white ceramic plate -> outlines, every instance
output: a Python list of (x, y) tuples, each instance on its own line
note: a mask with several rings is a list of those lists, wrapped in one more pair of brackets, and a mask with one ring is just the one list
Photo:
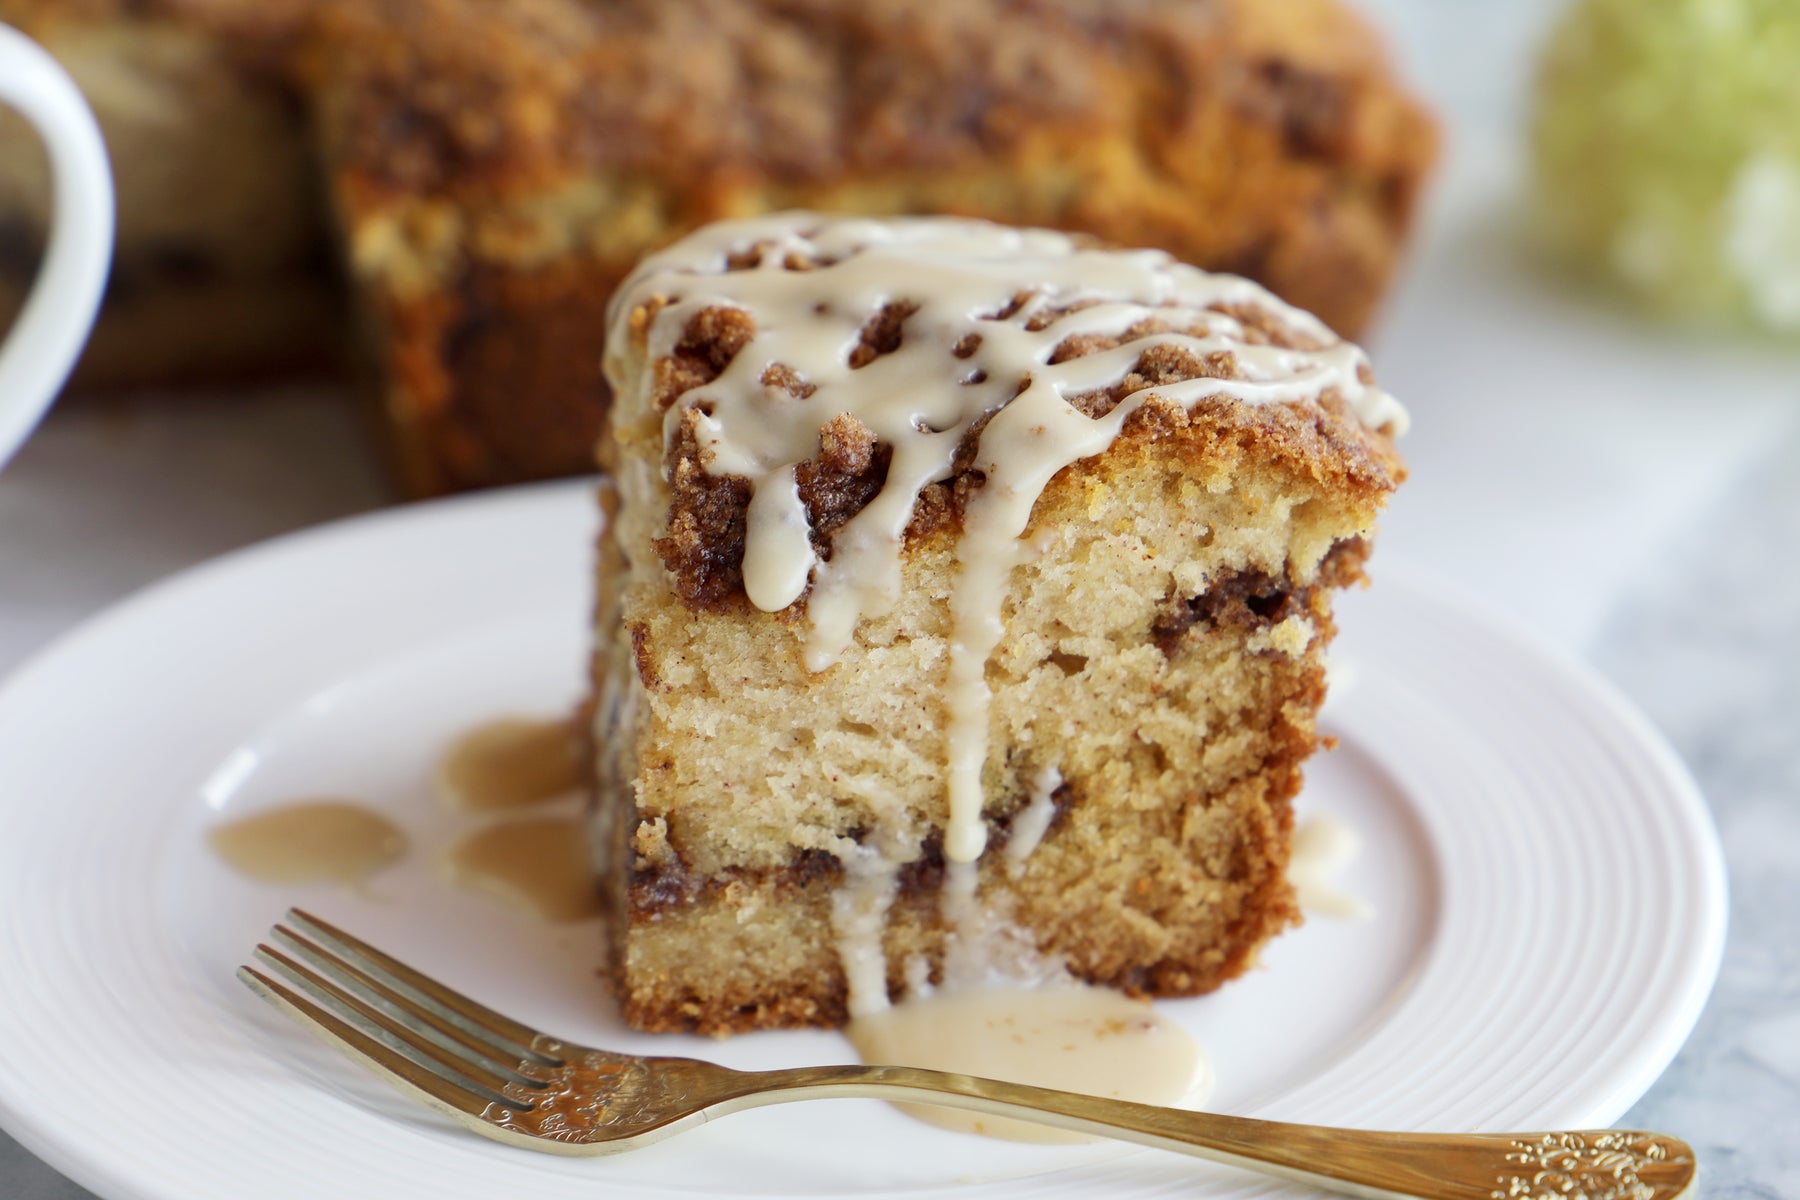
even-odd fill
[[(816, 1103), (741, 1114), (629, 1156), (584, 1161), (535, 1155), (481, 1140), (411, 1107), (286, 1024), (234, 981), (233, 970), (287, 905), (301, 902), (502, 1009), (574, 1039), (613, 1047), (705, 1055), (738, 1067), (852, 1060), (839, 1035), (812, 1030), (715, 1041), (637, 1036), (619, 1026), (599, 977), (595, 926), (544, 926), (438, 882), (430, 860), (461, 826), (436, 809), (427, 782), (435, 753), (455, 731), (503, 712), (558, 712), (580, 695), (592, 512), (586, 486), (562, 484), (392, 512), (284, 539), (188, 572), (129, 601), (37, 658), (0, 693), (0, 1123), (35, 1152), (108, 1199), (205, 1200), (477, 1196), (862, 1195), (953, 1187), (963, 1196), (1011, 1195), (1031, 1176), (1035, 1195), (1249, 1196), (1275, 1186), (1175, 1156), (1108, 1146), (1025, 1147), (930, 1129), (875, 1101)], [(1355, 672), (1326, 715), (1342, 745), (1312, 764), (1300, 810), (1345, 818), (1369, 847), (1344, 880), (1377, 910), (1366, 923), (1316, 918), (1271, 946), (1260, 969), (1211, 997), (1165, 1005), (1212, 1053), (1220, 1110), (1318, 1122), (1392, 1128), (1494, 1129), (1595, 1126), (1615, 1120), (1667, 1064), (1699, 1013), (1721, 955), (1725, 884), (1714, 831), (1693, 783), (1656, 735), (1604, 687), (1433, 584), (1379, 562), (1377, 589), (1345, 603), (1341, 651)], [(213, 860), (202, 839), (209, 824), (299, 795), (360, 796), (385, 808), (411, 832), (416, 851), (363, 895), (248, 883)]]

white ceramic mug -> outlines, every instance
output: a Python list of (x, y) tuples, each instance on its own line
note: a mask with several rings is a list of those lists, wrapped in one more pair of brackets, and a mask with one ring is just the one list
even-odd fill
[(46, 145), (54, 191), (52, 224), (47, 248), (28, 299), (0, 348), (0, 468), (37, 423), (61, 387), (88, 335), (104, 286), (113, 243), (114, 219), (113, 189), (104, 144), (92, 113), (71, 79), (48, 53), (14, 29), (0, 24), (0, 103), (19, 111)]

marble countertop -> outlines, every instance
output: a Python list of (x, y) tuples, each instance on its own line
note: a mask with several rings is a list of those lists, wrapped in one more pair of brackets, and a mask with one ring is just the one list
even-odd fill
[[(1385, 384), (1410, 404), (1415, 424), (1405, 448), (1414, 473), (1385, 530), (1381, 552), (1427, 563), (1598, 668), (1651, 716), (1696, 774), (1720, 826), (1732, 877), (1731, 931), (1718, 987), (1689, 1044), (1624, 1121), (1686, 1136), (1702, 1155), (1705, 1196), (1800, 1197), (1800, 936), (1800, 586), (1800, 353), (1718, 343), (1645, 326), (1550, 284), (1517, 251), (1515, 129), (1523, 64), (1554, 0), (1366, 0), (1389, 25), (1415, 79), (1445, 114), (1453, 142), (1412, 262), (1371, 347)], [(136, 395), (61, 405), (0, 478), (0, 674), (118, 598), (175, 570), (259, 539), (393, 502), (351, 399), (335, 389), (293, 387), (217, 396)], [(0, 1194), (11, 1200), (76, 1200), (87, 1195), (0, 1134)]]

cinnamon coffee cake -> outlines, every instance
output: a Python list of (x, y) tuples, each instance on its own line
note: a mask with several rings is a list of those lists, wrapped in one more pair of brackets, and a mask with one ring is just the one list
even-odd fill
[(645, 261), (621, 286), (612, 306), (606, 370), (612, 386), (610, 530), (599, 576), (595, 841), (608, 870), (613, 976), (628, 1021), (641, 1028), (719, 1031), (841, 1022), (912, 990), (986, 975), (1067, 975), (1149, 996), (1195, 995), (1243, 971), (1263, 941), (1299, 919), (1284, 871), (1302, 762), (1314, 747), (1333, 590), (1360, 579), (1377, 513), (1405, 473), (1391, 443), (1406, 421), (1357, 348), (1254, 282), (1184, 266), (1159, 251), (1114, 251), (1073, 236), (954, 218), (857, 219), (794, 213), (714, 224)]

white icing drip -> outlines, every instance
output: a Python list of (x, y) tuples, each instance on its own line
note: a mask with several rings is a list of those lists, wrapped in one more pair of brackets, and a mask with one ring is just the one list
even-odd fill
[(839, 856), (844, 868), (845, 883), (832, 894), (832, 921), (838, 955), (845, 972), (850, 1016), (861, 1017), (889, 1008), (886, 956), (882, 936), (897, 884), (899, 863), (893, 855), (876, 846), (859, 846)]
[[(1161, 252), (1096, 250), (1060, 233), (946, 218), (851, 219), (792, 213), (710, 226), (645, 261), (614, 295), (613, 344), (625, 341), (620, 322), (653, 297), (664, 301), (647, 331), (649, 361), (671, 355), (693, 317), (710, 308), (739, 309), (753, 318), (755, 334), (714, 381), (686, 392), (664, 415), (664, 438), (672, 440), (696, 407), (701, 465), (712, 474), (744, 476), (753, 486), (744, 558), (745, 591), (760, 609), (785, 609), (810, 585), (806, 663), (814, 672), (828, 668), (852, 641), (859, 620), (888, 612), (900, 594), (902, 541), (922, 488), (952, 476), (955, 451), (974, 422), (988, 415), (974, 462), (985, 481), (970, 493), (958, 546), (946, 699), (947, 768), (946, 881), (941, 899), (954, 951), (986, 942), (973, 865), (986, 846), (981, 777), (988, 749), (987, 663), (1004, 632), (1003, 606), (1011, 571), (1024, 558), (1023, 534), (1038, 496), (1058, 470), (1107, 449), (1129, 417), (1153, 394), (1190, 407), (1214, 395), (1253, 404), (1314, 401), (1334, 390), (1368, 427), (1403, 432), (1407, 416), (1392, 396), (1367, 383), (1363, 352), (1254, 283), (1181, 265)], [(818, 455), (821, 428), (847, 412), (892, 451), (886, 481), (878, 495), (833, 534), (830, 561), (816, 561), (793, 469)], [(1236, 377), (1198, 379), (1131, 392), (1099, 418), (1089, 418), (1068, 397), (1116, 385), (1156, 346), (1176, 347), (1198, 358), (1224, 355)], [(911, 306), (898, 347), (855, 368), (851, 360), (865, 325), (889, 304)], [(1150, 333), (1112, 349), (1050, 363), (1064, 339), (1085, 334), (1117, 337), (1148, 318), (1199, 331)], [(1215, 309), (1239, 306), (1263, 309), (1317, 349), (1256, 345), (1238, 319)], [(618, 401), (626, 413), (652, 414), (654, 371), (628, 379), (608, 364)], [(812, 388), (802, 397), (763, 381), (778, 364)], [(759, 266), (730, 271), (730, 256), (760, 247)], [(814, 266), (789, 270), (794, 257)]]
[(972, 861), (961, 861), (951, 858), (946, 862), (944, 878), (939, 897), (940, 913), (947, 931), (943, 965), (943, 986), (948, 990), (963, 990), (979, 986), (987, 975), (992, 959), (988, 944), (995, 924), (981, 904), (978, 889), (978, 865)]
[(747, 509), (747, 533), (742, 571), (746, 592), (753, 604), (765, 611), (779, 611), (796, 601), (804, 591), (816, 558), (811, 543), (808, 521), (792, 464), (759, 481)]
[(1374, 911), (1368, 901), (1342, 889), (1338, 882), (1339, 875), (1355, 859), (1361, 848), (1361, 839), (1349, 825), (1336, 817), (1321, 815), (1302, 821), (1293, 835), (1288, 877), (1301, 907), (1305, 912), (1348, 919), (1367, 919)]
[(1004, 851), (1008, 874), (1014, 878), (1023, 873), (1024, 865), (1040, 844), (1056, 812), (1055, 793), (1064, 780), (1059, 769), (1050, 766), (1039, 771), (1032, 781), (1029, 802), (1013, 818)]
[(1360, 669), (1355, 660), (1345, 657), (1342, 652), (1334, 648), (1326, 657), (1325, 664), (1326, 705), (1334, 707), (1357, 686), (1360, 678)]
[(1029, 932), (1011, 919), (1010, 894), (984, 899), (980, 893), (978, 863), (946, 861), (944, 880), (939, 893), (939, 912), (947, 933), (942, 963), (941, 991), (964, 992), (1002, 986), (1039, 986), (1072, 981), (1065, 960), (1059, 955), (1046, 955)]

